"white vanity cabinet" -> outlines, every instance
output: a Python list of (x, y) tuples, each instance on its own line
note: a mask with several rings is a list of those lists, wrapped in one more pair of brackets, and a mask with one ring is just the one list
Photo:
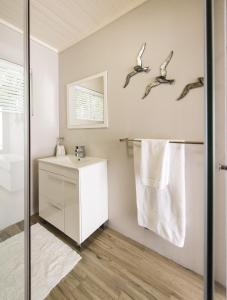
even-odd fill
[(39, 159), (39, 215), (44, 219), (66, 234), (68, 236), (80, 244), (102, 225), (108, 220), (108, 202), (107, 179), (107, 160), (88, 157), (79, 160), (73, 156), (68, 155), (63, 157), (54, 157)]

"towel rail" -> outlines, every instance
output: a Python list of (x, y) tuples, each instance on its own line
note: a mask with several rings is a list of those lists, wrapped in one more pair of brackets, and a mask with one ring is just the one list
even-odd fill
[[(199, 141), (192, 141), (176, 140), (170, 140), (169, 143), (184, 144), (188, 144), (203, 145), (204, 143), (205, 142)], [(136, 139), (126, 138), (122, 138), (121, 137), (120, 142), (126, 141), (127, 142), (141, 142), (141, 139), (138, 139), (134, 138)]]

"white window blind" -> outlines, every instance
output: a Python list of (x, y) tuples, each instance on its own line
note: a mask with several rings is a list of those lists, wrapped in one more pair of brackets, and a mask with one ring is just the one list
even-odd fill
[(78, 120), (87, 120), (91, 121), (102, 122), (104, 119), (104, 103), (103, 98), (104, 100), (103, 94), (97, 92), (90, 89), (85, 88), (83, 87), (78, 86), (74, 87), (74, 93), (73, 98), (75, 102), (75, 107), (74, 105), (75, 113), (75, 118)]
[(12, 63), (2, 59), (0, 59), (0, 111), (5, 112), (10, 112), (23, 113), (24, 103), (24, 80), (23, 67), (19, 65)]

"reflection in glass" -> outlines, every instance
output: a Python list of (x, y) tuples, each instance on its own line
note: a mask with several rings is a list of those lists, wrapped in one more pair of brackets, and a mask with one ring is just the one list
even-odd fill
[(24, 161), (23, 154), (23, 132), (24, 128), (23, 117), (23, 95), (24, 83), (23, 66), (10, 62), (6, 60), (0, 59), (0, 153), (0, 193), (2, 201), (1, 208), (3, 215), (0, 219), (0, 229), (3, 229), (20, 221), (23, 219), (23, 185), (24, 187), (23, 176)]
[[(0, 57), (0, 299), (15, 300), (20, 299), (24, 299), (24, 200), (24, 74), (23, 59), (24, 55), (23, 48), (23, 34), (21, 33), (23, 21), (23, 1), (10, 1), (1, 4), (0, 15), (0, 34), (1, 38)], [(14, 12), (15, 19), (20, 30), (16, 30), (12, 28), (12, 21), (6, 13), (9, 9), (8, 5), (10, 5), (10, 12)]]

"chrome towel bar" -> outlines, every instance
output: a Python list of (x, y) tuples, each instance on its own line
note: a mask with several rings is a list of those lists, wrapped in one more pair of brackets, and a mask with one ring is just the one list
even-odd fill
[[(185, 144), (189, 144), (202, 145), (205, 143), (201, 141), (192, 141), (176, 140), (170, 140), (169, 143)], [(134, 138), (136, 139), (128, 138), (122, 138), (121, 137), (120, 142), (126, 141), (127, 142), (141, 142), (141, 139), (138, 139)]]

